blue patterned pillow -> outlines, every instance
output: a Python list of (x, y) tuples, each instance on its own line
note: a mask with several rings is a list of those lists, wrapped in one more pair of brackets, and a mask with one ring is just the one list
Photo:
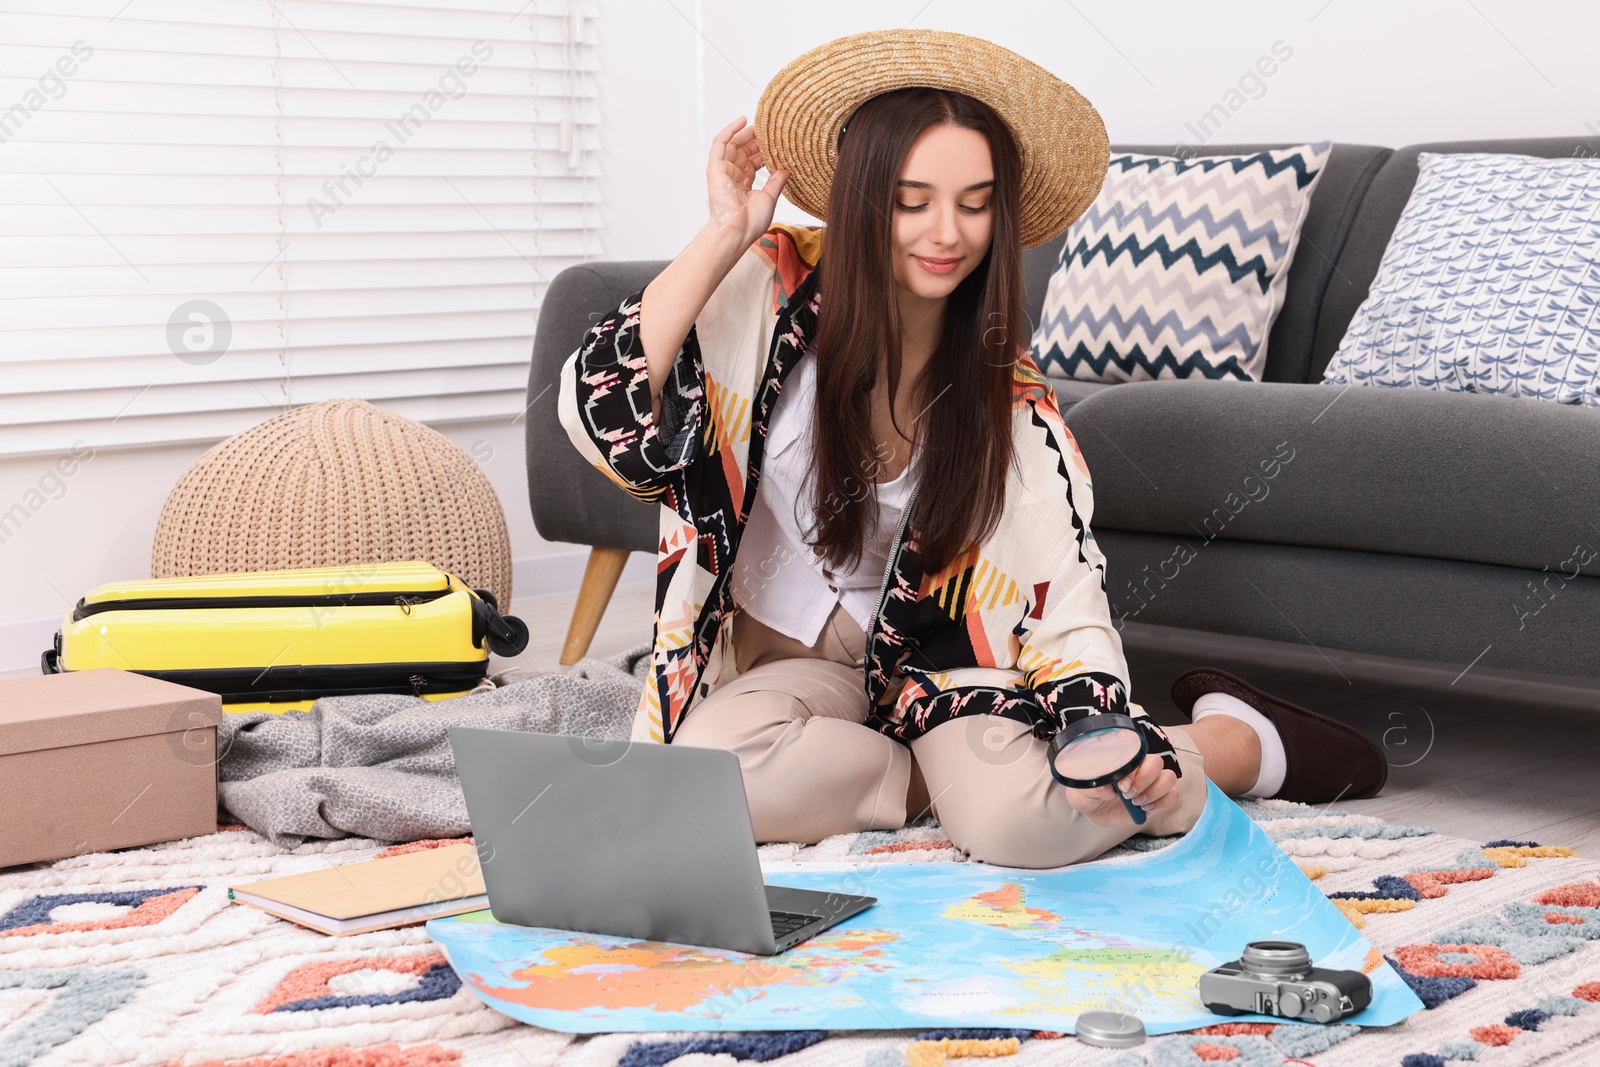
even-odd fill
[(1600, 161), (1479, 153), (1419, 154), (1419, 178), (1383, 254), (1373, 282), (1324, 374), (1323, 383), (1423, 387), (1451, 391), (1511, 395), (1600, 408)]
[(1256, 381), (1263, 376), (1269, 330), (1283, 302), (1287, 276), (1310, 200), (1331, 148), (1329, 141), (1248, 155), (1187, 158), (1127, 154), (1112, 156), (1104, 186), (1089, 210), (1071, 226), (1049, 283), (1031, 354), (1048, 375), (1101, 382), (1194, 377)]

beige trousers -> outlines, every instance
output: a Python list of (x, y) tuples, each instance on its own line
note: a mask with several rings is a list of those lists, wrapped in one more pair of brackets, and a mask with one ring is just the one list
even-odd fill
[(1023, 868), (1055, 867), (1091, 859), (1136, 833), (1163, 835), (1187, 831), (1198, 820), (1207, 792), (1202, 756), (1182, 727), (1168, 727), (1182, 772), (1178, 807), (1154, 815), (1140, 828), (1124, 817), (1111, 826), (1098, 826), (1069, 804), (1066, 791), (1049, 773), (1045, 743), (1032, 735), (1026, 723), (980, 713), (945, 722), (906, 745), (864, 724), (870, 710), (861, 679), (865, 636), (847, 612), (837, 607), (815, 646), (807, 647), (740, 612), (733, 618), (733, 650), (739, 673), (691, 708), (674, 734), (673, 743), (730, 749), (739, 757), (757, 840), (814, 843), (832, 834), (899, 827), (932, 811), (955, 845), (978, 861)]

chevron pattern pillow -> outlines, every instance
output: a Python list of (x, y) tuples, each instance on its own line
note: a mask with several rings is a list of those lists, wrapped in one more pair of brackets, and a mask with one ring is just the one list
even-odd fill
[(1324, 373), (1323, 383), (1424, 387), (1449, 391), (1511, 395), (1600, 408), (1600, 161), (1483, 153), (1419, 154), (1419, 177), (1385, 250), (1372, 285)]
[(1269, 330), (1283, 302), (1289, 268), (1310, 201), (1331, 149), (1330, 141), (1238, 156), (1180, 158), (1132, 154), (1113, 155), (1104, 186), (1091, 207), (1069, 230), (1048, 287), (1031, 354), (1048, 375), (1099, 382), (1195, 377), (1259, 381), (1265, 365)]

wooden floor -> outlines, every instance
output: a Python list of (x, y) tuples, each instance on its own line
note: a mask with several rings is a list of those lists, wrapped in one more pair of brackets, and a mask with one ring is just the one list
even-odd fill
[[(1415, 668), (1392, 661), (1130, 624), (1123, 632), (1133, 697), (1160, 723), (1185, 722), (1167, 696), (1173, 678), (1192, 666), (1223, 667), (1271, 694), (1358, 726), (1379, 743), (1390, 765), (1387, 786), (1376, 799), (1338, 802), (1339, 808), (1415, 824), (1480, 843), (1504, 838), (1600, 851), (1600, 690), (1547, 690), (1511, 679)], [(589, 652), (602, 659), (650, 639), (653, 584), (619, 586)], [(534, 630), (528, 651), (508, 663), (535, 670), (555, 670), (575, 593), (520, 599), (513, 608)]]

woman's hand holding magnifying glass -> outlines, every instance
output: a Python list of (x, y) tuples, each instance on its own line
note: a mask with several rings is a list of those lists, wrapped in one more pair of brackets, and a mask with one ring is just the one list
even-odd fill
[[(1118, 780), (1124, 793), (1150, 816), (1178, 807), (1180, 799), (1176, 774), (1165, 768), (1160, 754), (1148, 754), (1134, 771)], [(1106, 828), (1125, 825), (1130, 819), (1114, 785), (1108, 784), (1091, 788), (1066, 788), (1068, 802), (1097, 825)]]
[(1146, 735), (1134, 718), (1123, 713), (1092, 712), (1075, 715), (1046, 742), (1052, 777), (1068, 790), (1069, 803), (1098, 826), (1112, 828), (1129, 819), (1136, 825), (1146, 825), (1148, 813), (1166, 810), (1178, 804), (1177, 774), (1165, 768), (1161, 755), (1150, 753)]

